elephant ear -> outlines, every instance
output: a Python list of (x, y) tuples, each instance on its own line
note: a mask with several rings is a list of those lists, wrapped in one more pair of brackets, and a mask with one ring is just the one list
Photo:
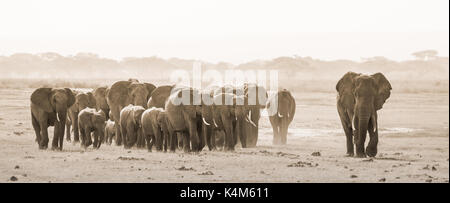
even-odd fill
[(392, 87), (390, 83), (385, 76), (381, 73), (376, 73), (370, 76), (374, 79), (377, 91), (377, 92), (375, 96), (375, 109), (378, 110), (382, 108), (385, 101), (389, 98), (391, 93)]
[(150, 98), (151, 94), (156, 88), (156, 86), (150, 83), (143, 83), (146, 88), (147, 88), (148, 92), (149, 93), (147, 97), (147, 102), (149, 98)]
[(291, 99), (290, 107), (289, 116), (289, 123), (292, 122), (294, 116), (292, 115), (295, 115), (296, 108), (296, 104), (295, 99), (292, 95), (290, 91), (287, 91), (287, 92)]
[(354, 86), (354, 80), (357, 76), (361, 75), (356, 73), (349, 71), (351, 72), (348, 72), (340, 79), (336, 85), (336, 91), (341, 95), (343, 94), (345, 90), (349, 90), (352, 92), (353, 92)]
[(33, 92), (31, 96), (31, 101), (34, 105), (35, 104), (41, 108), (46, 112), (53, 112), (53, 109), (50, 103), (50, 102), (49, 98), (52, 91), (52, 88), (39, 88)]
[(64, 88), (66, 92), (68, 99), (68, 104), (67, 104), (68, 106), (66, 107), (70, 108), (75, 102), (75, 93), (71, 92), (73, 91), (68, 88)]

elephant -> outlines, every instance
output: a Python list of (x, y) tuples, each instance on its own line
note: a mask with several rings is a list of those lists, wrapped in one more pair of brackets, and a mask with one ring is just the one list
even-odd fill
[[(142, 115), (141, 121), (142, 125), (142, 134), (145, 138), (149, 152), (153, 151), (152, 150), (152, 146), (155, 144), (157, 151), (162, 151), (166, 152), (169, 144), (169, 134), (167, 123), (167, 115), (163, 108), (159, 108), (153, 107), (144, 111)], [(170, 133), (172, 135), (174, 133)]]
[(258, 134), (259, 122), (261, 115), (260, 110), (265, 108), (267, 102), (268, 96), (267, 90), (263, 86), (251, 83), (245, 83), (243, 86), (245, 98), (245, 104), (249, 110), (248, 109), (250, 119), (248, 120), (252, 122), (245, 122), (244, 131), (247, 136), (246, 147), (255, 147), (257, 143), (258, 138)]
[(155, 107), (158, 108), (165, 108), (165, 104), (168, 98), (169, 97), (174, 86), (172, 85), (162, 85), (164, 86), (159, 86), (155, 88), (151, 94), (151, 96), (147, 103), (147, 108)]
[(296, 106), (295, 100), (290, 91), (284, 89), (279, 91), (269, 99), (266, 106), (269, 116), (269, 120), (273, 129), (273, 145), (283, 144), (283, 145), (287, 143), (287, 138), (288, 128), (293, 119), (295, 114)]
[(115, 135), (115, 122), (111, 120), (109, 120), (106, 122), (105, 129), (105, 137), (104, 135), (105, 139), (104, 142), (105, 142), (110, 145), (112, 144), (112, 140)]
[(156, 88), (153, 84), (147, 83), (143, 83), (128, 81), (118, 81), (113, 84), (106, 93), (106, 100), (112, 114), (113, 119), (116, 121), (116, 145), (122, 145), (122, 138), (120, 129), (120, 113), (123, 108), (128, 105), (131, 104), (147, 108), (147, 102), (151, 95), (152, 91)]
[(105, 113), (107, 120), (109, 119), (110, 109), (106, 99), (107, 91), (109, 91), (110, 90), (106, 87), (98, 87), (93, 90), (92, 93), (95, 99), (96, 103), (96, 107), (94, 107), (98, 110), (102, 110)]
[[(385, 76), (381, 73), (377, 73), (370, 75), (366, 75), (352, 72), (348, 72), (340, 79), (336, 85), (336, 89), (338, 93), (337, 100), (337, 110), (346, 136), (347, 150), (347, 156), (354, 156), (354, 144), (356, 149), (356, 157), (375, 157), (377, 153), (378, 135), (378, 130), (377, 111), (381, 109), (386, 100), (390, 97), (392, 86)], [(369, 132), (370, 140), (366, 149), (364, 147), (367, 131)], [(353, 132), (353, 126), (355, 129)]]
[[(121, 134), (119, 135), (118, 135), (116, 130), (116, 143), (120, 135), (121, 137), (122, 135), (122, 139), (125, 150), (126, 149), (133, 147), (136, 142), (138, 138), (142, 136), (141, 123), (141, 117), (143, 113), (146, 110), (141, 106), (137, 106), (130, 104), (129, 105), (122, 109), (120, 113), (120, 117), (119, 125), (121, 130)], [(116, 126), (117, 128), (117, 124), (116, 122)]]
[(201, 151), (205, 144), (204, 139), (201, 132), (202, 121), (201, 110), (201, 92), (197, 89), (186, 87), (175, 87), (172, 92), (167, 101), (165, 105), (165, 108), (170, 125), (172, 126), (173, 132), (177, 134), (178, 140), (182, 140), (184, 152), (189, 152), (191, 151), (196, 152)]
[(74, 142), (79, 142), (79, 138), (78, 119), (78, 115), (80, 111), (87, 107), (91, 108), (95, 108), (96, 106), (96, 100), (94, 96), (91, 92), (83, 93), (85, 92), (78, 92), (75, 97), (75, 103), (69, 108), (68, 115), (70, 122), (67, 122), (66, 128), (67, 138), (66, 136), (67, 141), (71, 141), (70, 127), (73, 126), (74, 138)]
[(97, 110), (93, 108), (86, 107), (85, 109), (81, 110), (78, 116), (78, 125), (80, 130), (81, 140), (81, 146), (85, 148), (89, 147), (92, 143), (91, 134), (93, 132), (94, 139), (93, 146), (95, 149), (99, 149), (104, 139), (106, 122), (106, 117), (105, 113), (101, 110)]
[(47, 149), (49, 140), (48, 135), (48, 126), (54, 126), (54, 134), (52, 142), (52, 149), (57, 150), (62, 150), (63, 148), (64, 131), (67, 117), (67, 111), (75, 102), (75, 94), (68, 88), (47, 88), (43, 87), (35, 90), (30, 96), (31, 104), (30, 103), (32, 121), (32, 125), (35, 131), (36, 137), (36, 142), (38, 143), (39, 149)]
[[(222, 131), (225, 133), (223, 141), (224, 151), (232, 151), (235, 149), (235, 145), (238, 143), (238, 139), (241, 140), (242, 147), (246, 148), (246, 135), (244, 131), (243, 132), (244, 121), (246, 121), (247, 109), (244, 104), (245, 98), (243, 95), (239, 96), (231, 93), (220, 93), (214, 96), (213, 100), (213, 104), (209, 105), (202, 105), (202, 120), (204, 125), (208, 126), (212, 126), (210, 122), (212, 117), (212, 122), (214, 125), (211, 133), (204, 133), (206, 137), (206, 142), (210, 150), (215, 148), (215, 141), (216, 143), (215, 135), (217, 131)], [(211, 114), (213, 116), (208, 116)]]

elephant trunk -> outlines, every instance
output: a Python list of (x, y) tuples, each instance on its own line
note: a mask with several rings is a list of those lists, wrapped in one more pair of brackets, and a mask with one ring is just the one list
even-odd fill
[(56, 118), (59, 123), (64, 122), (65, 124), (67, 113), (68, 112), (61, 110), (56, 110)]
[(357, 139), (355, 143), (357, 148), (357, 153), (359, 156), (363, 156), (364, 154), (364, 145), (367, 132), (370, 119), (370, 114), (368, 113), (364, 113), (366, 114), (362, 114), (358, 115), (358, 132)]

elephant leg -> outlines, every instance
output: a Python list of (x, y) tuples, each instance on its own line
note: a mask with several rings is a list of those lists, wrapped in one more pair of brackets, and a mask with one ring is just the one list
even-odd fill
[(234, 146), (233, 143), (234, 143), (233, 139), (233, 135), (231, 131), (231, 129), (227, 128), (224, 129), (225, 133), (225, 141), (224, 150), (227, 151), (232, 151), (234, 150)]
[(146, 146), (145, 137), (141, 135), (140, 137), (141, 139), (140, 138), (141, 148), (145, 148)]
[(109, 137), (108, 139), (109, 135), (106, 129), (105, 131), (104, 131), (104, 137), (103, 135), (104, 140), (102, 140), (102, 143), (104, 143), (108, 144)]
[(61, 130), (62, 124), (61, 126), (61, 122), (57, 121), (55, 121), (54, 128), (54, 135), (52, 141), (52, 150), (58, 150), (59, 148), (58, 144), (59, 142), (60, 136), (61, 138), (61, 132), (59, 131), (63, 131), (63, 133), (65, 129), (63, 127)]
[(136, 146), (138, 149), (141, 148), (141, 144), (142, 146), (141, 141), (141, 136), (138, 132), (137, 134), (136, 137), (137, 135), (136, 142)]
[(240, 124), (239, 122), (237, 125), (237, 133), (239, 134), (239, 138), (242, 148), (247, 148), (247, 138), (245, 133), (243, 129), (243, 122), (242, 120)]
[(107, 133), (105, 129), (104, 134), (102, 137), (103, 138), (101, 142), (103, 143), (101, 144), (107, 143), (108, 138), (108, 134)]
[(93, 134), (94, 140), (93, 147), (97, 149), (100, 147), (101, 141), (102, 139), (99, 134), (97, 130), (94, 130)]
[(214, 129), (210, 129), (211, 133), (210, 131), (211, 135), (209, 136), (211, 136), (210, 140), (211, 148), (210, 150), (217, 150), (216, 143), (216, 135), (217, 131)]
[(192, 151), (199, 151), (199, 138), (197, 132), (197, 126), (195, 122), (189, 122), (189, 132), (188, 134), (192, 149)]
[(74, 135), (74, 142), (78, 142), (80, 141), (79, 134), (78, 117), (78, 112), (73, 112), (71, 113), (72, 117), (71, 115), (72, 119), (71, 117), (73, 131)]
[(285, 145), (287, 142), (287, 131), (288, 127), (287, 122), (287, 118), (282, 118), (281, 120), (280, 133), (281, 137), (280, 135), (280, 141), (282, 145)]
[(164, 152), (167, 152), (168, 144), (168, 139), (169, 137), (167, 133), (162, 132), (164, 141), (163, 148), (164, 148)]
[(180, 132), (182, 136), (181, 135), (182, 139), (183, 147), (183, 151), (186, 153), (190, 152), (190, 144), (189, 133), (184, 132)]
[(32, 115), (31, 114), (32, 118), (32, 122), (33, 128), (35, 132), (36, 137), (35, 141), (40, 145), (41, 139), (41, 134), (40, 136), (41, 131), (41, 128), (37, 119)]
[(184, 145), (184, 142), (185, 138), (183, 133), (176, 133), (177, 137), (178, 148), (181, 149), (183, 149)]
[(83, 147), (85, 146), (85, 142), (86, 138), (85, 140), (86, 136), (85, 133), (85, 129), (80, 126), (80, 131), (81, 145)]
[(206, 143), (206, 137), (204, 133), (203, 132), (203, 131), (206, 127), (206, 125), (202, 123), (198, 124), (196, 124), (202, 127), (199, 129), (197, 129), (197, 134), (199, 138), (199, 143), (198, 150), (200, 151), (205, 147)]
[(280, 138), (279, 132), (279, 128), (277, 123), (273, 122), (272, 126), (273, 132), (273, 145), (278, 145), (280, 142), (279, 136)]
[(119, 124), (116, 124), (115, 129), (115, 140), (116, 146), (121, 146), (122, 144), (122, 139), (121, 128)]
[(86, 127), (85, 130), (85, 146), (86, 148), (90, 146), (92, 144), (92, 140), (91, 135), (92, 131), (90, 127)]
[(353, 155), (354, 157), (354, 152), (353, 133), (351, 120), (348, 114), (342, 109), (338, 107), (338, 111), (341, 122), (341, 124), (344, 130), (346, 138), (346, 142), (347, 150), (346, 156), (352, 157)]
[(168, 134), (169, 138), (170, 150), (171, 152), (175, 152), (176, 149), (178, 144), (177, 142), (177, 138), (175, 133), (169, 130)]
[(152, 136), (149, 134), (145, 134), (144, 137), (145, 135), (147, 146), (148, 152), (152, 152), (152, 147), (153, 145), (152, 140)]
[(69, 142), (71, 142), (71, 132), (70, 134), (71, 126), (71, 121), (68, 119), (66, 119), (66, 140)]
[(372, 117), (369, 123), (368, 129), (369, 131), (370, 140), (367, 147), (366, 148), (366, 154), (370, 157), (375, 157), (377, 153), (378, 135), (378, 131), (377, 122), (375, 121), (376, 117)]
[(65, 122), (61, 122), (60, 125), (61, 125), (60, 128), (59, 135), (60, 133), (59, 138), (59, 150), (63, 151), (62, 150), (63, 148), (64, 138)]
[(115, 140), (116, 146), (121, 146), (122, 144), (122, 137), (123, 139), (122, 135), (123, 136), (121, 132), (121, 128), (122, 128), (120, 124), (120, 121), (116, 121), (115, 130)]
[(47, 149), (48, 147), (49, 138), (48, 137), (48, 132), (47, 128), (48, 128), (47, 124), (47, 120), (43, 121), (40, 122), (41, 134), (41, 138), (40, 147), (38, 148), (43, 149)]
[(120, 138), (122, 145), (123, 143), (124, 148), (128, 148), (127, 143), (127, 137), (128, 129), (127, 131), (126, 127), (121, 127), (120, 133), (121, 132), (117, 138), (116, 139), (116, 145), (118, 141), (119, 136), (120, 137), (122, 138)]

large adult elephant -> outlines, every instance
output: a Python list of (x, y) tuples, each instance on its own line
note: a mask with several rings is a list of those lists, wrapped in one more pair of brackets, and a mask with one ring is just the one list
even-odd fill
[(75, 97), (75, 103), (69, 108), (68, 112), (68, 116), (71, 122), (67, 122), (66, 128), (67, 138), (66, 136), (67, 141), (71, 141), (71, 137), (70, 130), (71, 126), (73, 127), (74, 137), (74, 142), (79, 142), (79, 135), (78, 120), (78, 116), (81, 111), (87, 107), (91, 108), (95, 108), (96, 106), (96, 100), (94, 96), (91, 92), (78, 92)]
[[(354, 145), (355, 143), (357, 157), (365, 157), (367, 154), (369, 157), (373, 157), (377, 155), (378, 134), (377, 111), (381, 109), (386, 100), (389, 98), (392, 87), (390, 83), (382, 73), (376, 73), (372, 75), (365, 75), (352, 72), (348, 72), (340, 79), (336, 86), (336, 89), (338, 93), (337, 100), (337, 108), (347, 140), (347, 156), (354, 156)], [(369, 131), (370, 140), (366, 149), (364, 147), (367, 131)], [(354, 126), (355, 131), (352, 130)]]
[(111, 86), (107, 92), (107, 103), (109, 107), (113, 117), (116, 122), (116, 144), (121, 146), (122, 142), (122, 138), (120, 130), (120, 123), (117, 121), (120, 121), (120, 111), (126, 106), (130, 104), (141, 106), (144, 108), (147, 108), (147, 102), (151, 95), (152, 91), (156, 88), (153, 84), (147, 83), (141, 83), (134, 81), (118, 81)]
[(265, 108), (267, 102), (268, 96), (267, 90), (262, 86), (256, 84), (250, 83), (245, 83), (243, 87), (244, 91), (245, 99), (245, 104), (249, 110), (248, 111), (249, 122), (246, 122), (244, 126), (244, 130), (247, 135), (247, 139), (246, 146), (249, 147), (255, 147), (257, 143), (258, 138), (259, 122), (261, 115), (260, 111)]
[(96, 103), (96, 110), (101, 110), (105, 113), (107, 121), (109, 118), (110, 120), (109, 115), (110, 109), (108, 104), (107, 101), (106, 97), (108, 89), (107, 87), (98, 87), (93, 90), (92, 93), (95, 99)]
[(30, 98), (31, 102), (30, 106), (31, 110), (32, 123), (36, 136), (36, 140), (39, 146), (39, 149), (47, 149), (49, 140), (48, 135), (48, 126), (55, 126), (52, 144), (52, 149), (58, 150), (62, 150), (63, 146), (64, 131), (66, 122), (68, 108), (75, 103), (75, 94), (68, 88), (38, 88), (32, 93)]
[(166, 103), (165, 108), (169, 122), (172, 127), (174, 132), (180, 135), (179, 137), (183, 139), (183, 149), (185, 152), (194, 151), (194, 152), (201, 151), (205, 144), (204, 140), (201, 133), (201, 124), (202, 120), (201, 115), (201, 94), (199, 90), (192, 88), (186, 87), (178, 88), (178, 87), (173, 90)]
[(279, 91), (274, 95), (270, 98), (266, 106), (269, 115), (269, 119), (273, 129), (273, 144), (277, 145), (278, 144), (287, 144), (287, 138), (288, 128), (293, 119), (295, 114), (296, 106), (295, 100), (291, 93), (288, 90), (284, 89)]

